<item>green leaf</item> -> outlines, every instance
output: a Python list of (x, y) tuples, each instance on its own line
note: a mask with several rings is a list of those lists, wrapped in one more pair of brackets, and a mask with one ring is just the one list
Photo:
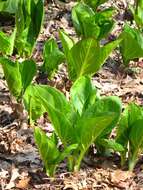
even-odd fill
[(11, 94), (17, 98), (21, 95), (22, 85), (21, 75), (19, 71), (19, 64), (18, 62), (14, 62), (6, 58), (2, 57), (0, 57), (0, 62), (2, 65), (2, 66), (4, 73), (5, 78), (8, 85), (9, 90)]
[(110, 112), (105, 115), (105, 113), (96, 114), (96, 112), (90, 113), (92, 112), (85, 112), (79, 121), (78, 120), (77, 127), (77, 134), (78, 142), (80, 142), (80, 148), (87, 151), (87, 150), (89, 147), (91, 145), (107, 126), (113, 122), (113, 118), (115, 114), (116, 113)]
[(4, 32), (0, 31), (0, 52), (5, 55), (5, 54), (8, 55), (12, 55), (14, 47), (14, 45), (16, 34), (16, 28), (11, 35), (12, 36), (7, 36)]
[(73, 47), (74, 43), (74, 41), (62, 30), (60, 30), (59, 34), (62, 44), (65, 56), (69, 66), (68, 67), (68, 69), (69, 77), (73, 75), (75, 75), (74, 72), (73, 67), (70, 65), (70, 56), (70, 52), (69, 52), (72, 47)]
[[(32, 60), (26, 60), (21, 63), (17, 62), (14, 62), (7, 58), (1, 57), (0, 58), (0, 63), (2, 64), (3, 72), (4, 70), (4, 75), (6, 80), (11, 94), (17, 98), (21, 98), (23, 95), (26, 89), (30, 84), (32, 81), (32, 80), (36, 73), (36, 65), (34, 61)], [(29, 69), (30, 67), (30, 71)]]
[[(95, 36), (93, 35), (97, 36), (99, 34), (97, 34), (99, 30), (98, 26), (94, 23), (94, 16), (95, 14), (91, 8), (87, 5), (83, 3), (78, 3), (72, 10), (72, 19), (74, 27), (78, 35), (82, 35), (86, 37), (88, 37), (92, 35)], [(87, 29), (88, 27), (88, 31)]]
[(70, 59), (68, 63), (69, 70), (71, 70), (73, 71), (69, 73), (71, 79), (74, 80), (83, 75), (92, 75), (96, 73), (104, 63), (112, 51), (114, 49), (115, 49), (120, 42), (122, 40), (117, 40), (110, 43), (102, 47), (100, 47), (98, 42), (95, 40), (91, 38), (88, 38), (80, 41), (72, 47), (69, 53)]
[(27, 60), (23, 61), (20, 65), (20, 69), (22, 82), (23, 92), (25, 92), (26, 88), (30, 85), (33, 79), (33, 78), (36, 74), (36, 63), (32, 60)]
[[(95, 63), (97, 58), (96, 55), (96, 51), (99, 51), (99, 47), (100, 48), (97, 41), (91, 38), (89, 38), (80, 41), (72, 47), (69, 54), (70, 56), (70, 61), (68, 63), (69, 70), (73, 70), (74, 75), (72, 75), (69, 77), (73, 80), (74, 80), (83, 75), (91, 74), (91, 73), (85, 71), (88, 70), (90, 66), (90, 69), (92, 64), (92, 67), (96, 65), (96, 63)], [(92, 73), (93, 73), (93, 67), (92, 69)], [(71, 74), (73, 73), (68, 73)]]
[(106, 112), (104, 113), (112, 112), (114, 113), (113, 122), (108, 126), (107, 127), (101, 134), (99, 137), (98, 141), (100, 141), (100, 138), (104, 138), (108, 137), (111, 133), (112, 130), (116, 125), (119, 120), (122, 109), (122, 103), (120, 99), (118, 97), (114, 96), (110, 96), (108, 97), (104, 97), (97, 101), (95, 105), (95, 111), (96, 113), (101, 112)]
[(94, 9), (98, 9), (96, 8), (101, 5), (102, 4), (103, 4), (107, 1), (109, 0), (85, 0), (83, 1)]
[(141, 32), (139, 30), (131, 28), (130, 26), (126, 25), (125, 25), (123, 33), (121, 35), (122, 39), (123, 39), (120, 45), (122, 57), (123, 57), (124, 64), (127, 66), (130, 60), (134, 60), (132, 59), (143, 57), (143, 36)]
[(79, 170), (81, 162), (83, 158), (89, 147), (93, 144), (96, 139), (108, 125), (113, 122), (114, 114), (113, 112), (103, 113), (97, 114), (93, 111), (92, 113), (91, 110), (87, 110), (82, 116), (79, 120), (76, 125), (76, 138), (79, 145), (79, 149), (80, 151), (79, 155), (76, 155), (76, 160), (74, 170)]
[(94, 103), (97, 97), (96, 96), (97, 90), (92, 86), (91, 79), (88, 77), (83, 76), (81, 77), (77, 80), (75, 82), (71, 88), (70, 92), (71, 98), (71, 102), (73, 105), (75, 110), (81, 115), (84, 110), (88, 108), (88, 107)]
[(123, 113), (120, 119), (119, 126), (117, 132), (117, 134), (116, 141), (121, 144), (125, 147), (126, 147), (129, 139), (129, 135), (131, 128), (131, 127), (136, 120), (138, 120), (142, 119), (143, 115), (143, 111), (140, 107), (133, 103), (130, 103), (126, 108)]
[(59, 158), (58, 157), (58, 162), (62, 162), (60, 161), (64, 160), (64, 158), (68, 157), (72, 152), (78, 148), (78, 144), (73, 144), (71, 145), (70, 145), (63, 150), (63, 152), (61, 152), (61, 154)]
[(19, 0), (6, 0), (4, 1), (0, 1), (0, 12), (7, 12), (12, 14), (15, 13), (18, 7), (18, 4)]
[[(71, 122), (72, 118), (71, 107), (70, 105), (63, 94), (59, 91), (54, 88), (48, 86), (40, 85), (34, 85), (36, 86), (31, 85), (28, 89), (28, 91), (26, 91), (25, 102), (27, 109), (30, 110), (29, 105), (30, 105), (30, 97), (33, 97), (37, 99), (38, 101), (36, 104), (36, 105), (32, 105), (32, 109), (31, 110), (34, 111), (36, 107), (37, 104), (40, 100), (40, 106), (42, 111), (38, 113), (40, 114), (39, 115), (43, 113), (41, 112), (46, 110), (47, 113), (48, 111), (49, 117), (54, 127), (56, 133), (64, 144), (75, 144), (77, 143), (72, 143), (73, 137), (74, 139), (72, 124)], [(35, 115), (35, 113), (31, 114), (34, 115)], [(44, 106), (44, 110), (43, 109)]]
[(40, 154), (45, 166), (47, 175), (52, 176), (54, 175), (56, 167), (58, 166), (61, 161), (62, 161), (71, 154), (72, 151), (76, 149), (78, 145), (77, 144), (73, 144), (67, 147), (61, 152), (58, 150), (57, 145), (53, 140), (53, 138), (46, 136), (46, 135), (39, 127), (35, 127), (34, 134), (35, 141), (38, 147)]
[(36, 0), (38, 1), (32, 0), (27, 1), (23, 0), (19, 0), (18, 11), (17, 9), (16, 16), (16, 20), (17, 36), (15, 45), (20, 56), (30, 56), (32, 52), (38, 36), (40, 32), (43, 19), (44, 9), (44, 5), (42, 0)]
[(115, 128), (119, 120), (121, 113), (122, 109), (122, 105), (121, 101), (118, 97), (114, 96), (108, 96), (110, 97), (105, 97), (100, 99), (100, 100), (96, 102), (96, 106), (95, 107), (96, 111), (95, 111), (96, 113), (104, 111), (102, 112), (114, 112), (114, 115), (112, 119), (113, 119), (112, 123), (109, 123), (111, 124), (107, 126), (105, 130), (103, 130), (99, 137), (96, 139), (95, 143), (97, 147), (99, 152), (104, 152), (110, 147), (103, 146), (103, 141), (108, 138), (110, 137), (108, 136), (110, 136), (113, 129), (114, 128)]
[(114, 9), (111, 8), (103, 10), (104, 11), (96, 12), (94, 13), (92, 9), (86, 4), (82, 3), (78, 3), (72, 10), (72, 16), (73, 24), (78, 35), (83, 37), (84, 38), (91, 37), (96, 39), (99, 40), (106, 37), (112, 29), (113, 27), (114, 22), (112, 18), (113, 17)]
[(120, 144), (115, 141), (116, 140), (106, 139), (101, 139), (100, 141), (100, 145), (101, 145), (107, 149), (110, 149), (115, 151), (116, 152), (123, 152), (124, 151), (124, 147)]
[(67, 57), (68, 57), (68, 53), (71, 48), (73, 47), (74, 43), (74, 41), (67, 35), (69, 34), (67, 34), (62, 30), (60, 30), (59, 35), (60, 35), (60, 39), (61, 39), (64, 52), (66, 56)]
[(129, 5), (129, 7), (134, 17), (134, 19), (136, 23), (136, 24), (138, 27), (138, 28), (142, 30), (143, 24), (143, 1), (142, 0), (139, 0), (135, 1), (134, 6), (133, 5)]
[(98, 40), (100, 40), (107, 37), (112, 30), (114, 25), (113, 15), (115, 12), (116, 11), (112, 8), (107, 8), (109, 9), (106, 9), (96, 13), (95, 16), (95, 23), (97, 23), (99, 28), (100, 28), (100, 32), (98, 36)]
[[(46, 91), (50, 94), (52, 101), (48, 101), (50, 100), (46, 97), (44, 97), (40, 96), (41, 99), (45, 108), (49, 115), (49, 117), (54, 127), (56, 133), (59, 137), (64, 145), (71, 144), (76, 144), (75, 140), (74, 139), (74, 129), (72, 125), (72, 118), (71, 107), (62, 93), (57, 90), (53, 88), (47, 87), (49, 88), (44, 88), (48, 90)], [(39, 88), (39, 95), (41, 94), (41, 90)]]
[(41, 101), (37, 98), (33, 97), (32, 92), (29, 88), (27, 88), (26, 93), (24, 95), (24, 102), (25, 108), (28, 112), (28, 113), (30, 120), (30, 124), (31, 124), (43, 115), (46, 111), (45, 107), (42, 104), (41, 106)]
[(24, 103), (25, 107), (29, 114), (31, 124), (34, 120), (35, 121), (42, 116), (42, 113), (43, 115), (46, 111), (45, 107), (41, 104), (41, 102), (38, 98), (36, 94), (37, 93), (35, 87), (32, 85), (30, 85), (26, 90), (24, 96)]
[(129, 170), (131, 171), (133, 170), (138, 158), (139, 154), (142, 153), (143, 147), (143, 119), (139, 119), (141, 120), (136, 120), (131, 127), (131, 130), (129, 136), (130, 147), (129, 160)]
[(44, 163), (44, 167), (45, 165), (47, 175), (52, 176), (53, 176), (58, 163), (57, 160), (57, 159), (60, 155), (60, 153), (58, 149), (56, 144), (47, 136), (46, 135), (39, 127), (35, 127), (34, 134), (34, 138), (40, 153), (42, 159)]
[(44, 46), (43, 56), (44, 58), (44, 63), (43, 68), (47, 73), (49, 78), (51, 78), (56, 70), (58, 69), (58, 65), (62, 63), (63, 62), (65, 58), (63, 52), (59, 50), (58, 46), (55, 40), (51, 38), (47, 41), (46, 42)]
[(125, 148), (127, 147), (128, 140), (129, 130), (128, 117), (129, 113), (128, 112), (128, 108), (126, 108), (122, 114), (120, 119), (118, 128), (117, 129), (117, 133), (116, 142), (119, 143)]
[[(126, 156), (126, 154), (128, 150), (129, 160), (129, 169), (131, 170), (133, 169), (136, 162), (137, 157), (140, 150), (140, 146), (142, 142), (142, 138), (139, 136), (142, 135), (141, 127), (142, 125), (143, 111), (142, 107), (138, 106), (135, 104), (132, 103), (128, 105), (128, 106), (123, 113), (123, 114), (119, 123), (119, 126), (117, 132), (116, 142), (121, 144), (124, 148), (126, 150), (122, 153), (121, 154), (122, 162), (122, 166), (125, 162)], [(135, 146), (136, 143), (138, 143), (138, 145)], [(128, 142), (129, 144), (129, 149), (128, 146)]]
[[(76, 163), (75, 169), (78, 170), (79, 168), (84, 155), (88, 149), (91, 144), (95, 142), (96, 144), (96, 140), (103, 135), (108, 134), (109, 131), (111, 131), (112, 127), (119, 116), (119, 110), (120, 108), (121, 110), (119, 98), (117, 102), (116, 98), (111, 97), (107, 97), (107, 100), (103, 99), (95, 101), (95, 103), (90, 106), (83, 112), (81, 116), (78, 120), (75, 126), (76, 131), (75, 136), (76, 134), (77, 143), (78, 141), (80, 153), (79, 158)], [(115, 106), (115, 109), (112, 108)]]

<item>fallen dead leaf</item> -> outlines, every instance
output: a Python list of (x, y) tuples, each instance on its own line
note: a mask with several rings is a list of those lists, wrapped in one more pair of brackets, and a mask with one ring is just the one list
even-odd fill
[(117, 184), (123, 182), (124, 182), (132, 177), (133, 177), (134, 174), (132, 172), (128, 171), (117, 170), (112, 173), (111, 174), (111, 182)]
[(7, 185), (5, 189), (11, 189), (15, 187), (15, 181), (20, 175), (17, 168), (13, 168), (11, 173), (11, 177), (10, 181)]
[(17, 188), (22, 189), (26, 189), (29, 185), (30, 177), (26, 177), (26, 178), (19, 180), (19, 181), (16, 185)]

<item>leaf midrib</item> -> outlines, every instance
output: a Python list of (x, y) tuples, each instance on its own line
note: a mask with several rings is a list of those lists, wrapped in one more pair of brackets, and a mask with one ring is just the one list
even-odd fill
[(82, 76), (82, 75), (84, 72), (84, 67), (86, 64), (88, 57), (88, 55), (91, 53), (89, 53), (91, 48), (92, 40), (90, 40), (90, 44), (89, 44), (87, 53), (85, 57), (84, 61), (81, 65), (81, 69), (78, 77)]

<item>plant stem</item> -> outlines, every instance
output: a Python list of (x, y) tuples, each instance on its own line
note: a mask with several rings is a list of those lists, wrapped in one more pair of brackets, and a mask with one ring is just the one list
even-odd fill
[(130, 154), (129, 163), (129, 171), (133, 171), (134, 168), (136, 164), (137, 160), (137, 152), (136, 151), (132, 154)]
[(86, 151), (84, 150), (85, 151), (81, 151), (81, 152), (78, 159), (77, 160), (76, 165), (75, 163), (74, 170), (75, 172), (79, 171), (81, 163), (82, 160)]

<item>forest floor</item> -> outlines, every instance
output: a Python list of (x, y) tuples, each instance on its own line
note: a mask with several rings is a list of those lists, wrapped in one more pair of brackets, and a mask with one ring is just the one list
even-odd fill
[[(2, 70), (0, 70), (0, 189), (4, 190), (7, 189), (25, 189), (34, 190), (38, 189), (42, 190), (47, 189), (53, 190), (57, 189), (90, 190), (94, 189), (109, 190), (107, 189), (115, 190), (122, 189), (139, 190), (143, 189), (143, 158), (141, 154), (140, 159), (135, 168), (133, 173), (126, 170), (121, 170), (119, 164), (119, 159), (118, 155), (113, 155), (109, 157), (96, 157), (86, 158), (82, 164), (81, 170), (77, 173), (68, 173), (64, 161), (59, 167), (54, 179), (47, 177), (43, 170), (43, 166), (33, 139), (33, 130), (24, 119), (21, 125), (21, 118), (14, 113), (11, 104), (10, 95), (6, 84), (3, 78)], [(102, 95), (116, 95), (120, 97), (125, 105), (130, 102), (134, 101), (143, 106), (143, 61), (141, 60), (135, 63), (131, 63), (130, 67), (126, 70), (122, 65), (121, 57), (116, 49), (104, 66), (93, 78), (93, 83), (99, 90)], [(53, 3), (46, 5), (44, 26), (38, 39), (38, 43), (34, 52), (33, 57), (39, 65), (42, 63), (42, 58), (41, 54), (44, 41), (48, 39), (53, 35), (57, 40), (61, 47), (58, 36), (58, 30), (63, 27), (71, 36), (75, 37), (75, 33), (71, 21), (71, 7), (75, 3), (71, 2), (65, 4)], [(62, 66), (52, 81), (47, 80), (47, 77), (39, 73), (35, 80), (36, 83), (48, 84), (56, 87), (62, 91), (68, 96), (69, 90), (71, 83), (68, 79), (65, 66)], [(112, 1), (113, 6), (116, 6), (118, 13), (115, 18), (118, 23), (115, 29), (109, 39), (117, 36), (122, 29), (123, 24), (125, 17), (125, 4), (121, 1)], [(45, 131), (50, 132), (51, 126), (45, 118), (40, 118), (39, 123)]]

